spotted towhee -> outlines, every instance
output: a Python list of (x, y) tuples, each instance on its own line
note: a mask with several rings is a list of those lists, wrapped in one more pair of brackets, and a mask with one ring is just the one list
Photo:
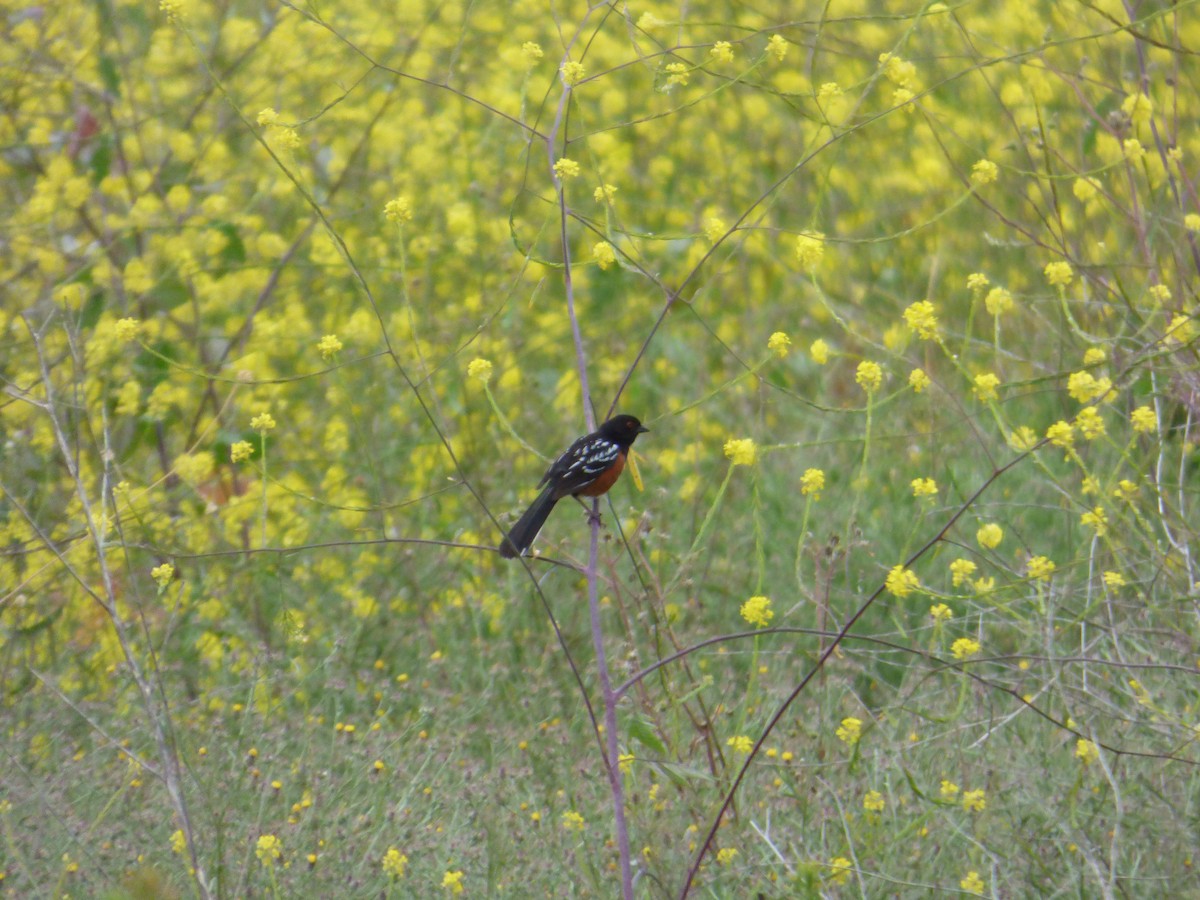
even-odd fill
[(622, 414), (606, 421), (594, 432), (578, 439), (550, 466), (539, 483), (544, 489), (512, 528), (499, 547), (500, 556), (514, 559), (528, 550), (557, 502), (567, 496), (595, 497), (606, 493), (617, 481), (625, 465), (629, 449), (639, 434), (649, 431), (636, 417)]

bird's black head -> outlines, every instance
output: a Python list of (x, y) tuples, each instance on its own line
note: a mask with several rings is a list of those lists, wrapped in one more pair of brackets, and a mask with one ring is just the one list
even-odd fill
[(633, 416), (624, 414), (620, 414), (604, 422), (598, 430), (602, 436), (624, 447), (628, 448), (640, 434), (649, 430), (641, 424), (640, 420)]

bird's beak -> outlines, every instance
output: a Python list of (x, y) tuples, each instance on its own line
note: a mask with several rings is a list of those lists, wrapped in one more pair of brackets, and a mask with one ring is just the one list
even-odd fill
[(642, 425), (639, 425), (637, 434), (646, 433), (651, 430), (646, 427)]

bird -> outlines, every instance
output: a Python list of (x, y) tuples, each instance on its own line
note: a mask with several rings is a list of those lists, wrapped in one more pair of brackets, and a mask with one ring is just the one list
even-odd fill
[(629, 449), (639, 435), (649, 431), (635, 416), (620, 414), (604, 422), (597, 430), (574, 441), (547, 470), (538, 484), (543, 489), (501, 542), (497, 550), (503, 558), (516, 558), (528, 551), (557, 502), (568, 496), (597, 497), (604, 494), (615, 484), (624, 468)]

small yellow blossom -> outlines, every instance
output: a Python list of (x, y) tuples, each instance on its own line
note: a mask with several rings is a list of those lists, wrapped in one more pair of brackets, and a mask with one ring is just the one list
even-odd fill
[(600, 241), (593, 245), (593, 257), (601, 270), (606, 270), (615, 263), (617, 259), (615, 249), (612, 244), (606, 241)]
[(442, 887), (454, 895), (458, 895), (463, 893), (465, 888), (462, 882), (465, 874), (460, 870), (445, 872), (442, 882)]
[(939, 490), (935, 480), (931, 478), (916, 478), (911, 481), (911, 487), (913, 496), (917, 498), (935, 496)]
[(399, 224), (413, 220), (413, 210), (408, 196), (401, 195), (387, 202), (384, 208), (384, 215), (387, 220)]
[(727, 228), (725, 221), (716, 216), (708, 216), (704, 222), (703, 229), (706, 237), (711, 244), (716, 244), (726, 233)]
[(261, 432), (265, 432), (276, 428), (276, 423), (272, 416), (267, 412), (263, 412), (251, 419), (250, 426), (253, 429)]
[(711, 58), (718, 62), (732, 62), (734, 58), (734, 54), (732, 46), (728, 41), (717, 41), (710, 49), (709, 53)]
[(963, 637), (954, 641), (951, 646), (951, 652), (954, 657), (959, 660), (965, 660), (979, 653), (981, 649), (981, 644), (974, 639)]
[(973, 589), (977, 594), (984, 595), (990, 593), (995, 587), (995, 577), (978, 578), (973, 585)]
[(1071, 283), (1073, 276), (1073, 272), (1070, 264), (1064, 261), (1055, 261), (1047, 264), (1044, 268), (1043, 273), (1048, 283), (1052, 286), (1065, 286)]
[(855, 380), (869, 395), (878, 389), (882, 382), (882, 368), (876, 363), (869, 360), (864, 360), (857, 365)]
[(993, 373), (982, 373), (975, 376), (974, 381), (973, 393), (982, 402), (994, 401), (998, 399), (997, 388), (1000, 383), (1000, 379)]
[(1200, 214), (1194, 213), (1187, 213), (1184, 218), (1184, 226), (1187, 231), (1192, 232), (1200, 232)]
[(862, 731), (862, 720), (855, 717), (847, 717), (842, 720), (841, 724), (835, 733), (837, 737), (845, 743), (852, 746), (857, 743), (860, 739)]
[(1146, 155), (1146, 150), (1139, 140), (1135, 138), (1128, 138), (1123, 141), (1122, 148), (1125, 159), (1132, 163), (1137, 163), (1144, 159)]
[(1110, 590), (1115, 590), (1125, 586), (1127, 582), (1123, 575), (1114, 571), (1104, 571), (1103, 576), (1105, 584)]
[(667, 75), (666, 83), (669, 87), (674, 85), (685, 86), (689, 83), (690, 77), (690, 70), (688, 66), (681, 62), (674, 62), (666, 64), (665, 68)]
[(730, 747), (736, 752), (744, 755), (750, 753), (753, 748), (753, 742), (751, 738), (745, 735), (739, 735), (728, 738), (726, 745)]
[(123, 342), (131, 342), (137, 340), (140, 330), (140, 321), (136, 318), (123, 318), (118, 320), (115, 326), (115, 332), (117, 339)]
[(531, 68), (544, 57), (544, 52), (542, 48), (538, 43), (531, 41), (526, 41), (521, 46), (521, 54), (526, 64), (526, 68)]
[(180, 828), (172, 834), (170, 840), (172, 851), (177, 854), (182, 855), (186, 852), (187, 846), (185, 835)]
[(920, 588), (919, 578), (915, 573), (901, 565), (896, 565), (889, 572), (885, 581), (886, 589), (895, 596), (902, 598), (908, 596), (911, 592)]
[(1092, 440), (1105, 434), (1106, 428), (1102, 418), (1094, 406), (1089, 406), (1080, 411), (1076, 417), (1075, 423), (1079, 428), (1085, 439)]
[(1139, 491), (1138, 484), (1128, 479), (1121, 479), (1113, 490), (1113, 496), (1125, 502), (1131, 502), (1137, 495)]
[(1099, 750), (1097, 745), (1093, 741), (1084, 739), (1077, 739), (1076, 748), (1074, 755), (1086, 766), (1091, 764), (1099, 759)]
[(917, 368), (911, 371), (909, 377), (909, 384), (915, 393), (920, 394), (928, 387), (931, 381), (923, 369)]
[(490, 360), (483, 358), (475, 358), (468, 364), (467, 371), (467, 376), (487, 385), (493, 374), (493, 365)]
[(815, 362), (819, 365), (823, 365), (827, 363), (829, 358), (829, 347), (823, 339), (816, 339), (810, 346), (810, 354)]
[(865, 810), (877, 813), (882, 812), (885, 808), (886, 804), (886, 800), (880, 792), (873, 790), (869, 790), (864, 796), (862, 805)]
[(253, 455), (254, 447), (251, 442), (242, 440), (231, 444), (230, 453), (231, 462), (236, 464), (244, 461), (248, 459)]
[(952, 586), (958, 587), (967, 582), (977, 569), (976, 565), (972, 560), (960, 558), (950, 563), (949, 567), (952, 577)]
[(854, 869), (851, 860), (841, 856), (832, 858), (827, 865), (832, 870), (828, 875), (828, 879), (830, 883), (839, 885), (845, 883)]
[(985, 884), (979, 875), (977, 871), (970, 870), (964, 878), (960, 880), (960, 888), (969, 893), (977, 895), (983, 895), (985, 888)]
[(962, 806), (965, 811), (974, 812), (982, 812), (986, 807), (986, 792), (982, 789), (964, 791), (962, 798)]
[(584, 79), (586, 75), (586, 70), (582, 63), (574, 61), (567, 61), (561, 68), (561, 73), (564, 83), (569, 86), (574, 86)]
[(1038, 442), (1037, 434), (1028, 426), (1022, 425), (1009, 434), (1007, 441), (1009, 446), (1016, 451), (1023, 452), (1032, 449)]
[(1014, 304), (1011, 293), (1003, 287), (996, 286), (989, 291), (984, 300), (985, 308), (990, 315), (997, 317), (1011, 310)]
[(607, 183), (595, 188), (593, 192), (593, 197), (596, 202), (601, 203), (612, 203), (618, 190), (616, 186)]
[(258, 837), (256, 848), (256, 856), (264, 867), (271, 867), (282, 857), (282, 845), (278, 837), (272, 834), (266, 834)]
[(1070, 449), (1073, 445), (1074, 441), (1074, 431), (1073, 426), (1065, 421), (1061, 420), (1048, 427), (1046, 435), (1053, 445), (1066, 449)]
[(553, 168), (555, 176), (562, 180), (576, 177), (580, 174), (581, 169), (578, 163), (567, 158), (560, 158), (554, 163)]
[(1027, 573), (1029, 577), (1036, 580), (1047, 581), (1051, 578), (1056, 568), (1055, 563), (1046, 557), (1041, 555), (1037, 555), (1030, 558), (1027, 562)]
[(764, 628), (768, 626), (775, 613), (770, 609), (771, 601), (766, 596), (755, 596), (748, 599), (740, 608), (740, 614), (744, 620), (758, 628)]
[(780, 35), (776, 34), (771, 37), (767, 43), (767, 53), (771, 55), (777, 62), (782, 62), (785, 58), (789, 50), (789, 46), (786, 40)]
[(1130, 419), (1133, 429), (1137, 433), (1148, 433), (1156, 431), (1157, 425), (1157, 418), (1154, 409), (1148, 405), (1142, 405), (1133, 410), (1130, 415)]
[(993, 549), (999, 545), (1003, 539), (1004, 533), (1002, 527), (995, 523), (985, 523), (977, 529), (976, 539), (979, 544), (986, 549)]
[(811, 495), (815, 501), (820, 499), (820, 492), (824, 489), (826, 480), (824, 471), (818, 468), (807, 468), (800, 478), (801, 490), (801, 494), (805, 496)]
[(1085, 366), (1094, 366), (1103, 363), (1107, 357), (1105, 350), (1100, 347), (1090, 347), (1085, 352), (1083, 360)]
[(277, 124), (279, 120), (279, 113), (273, 108), (268, 107), (261, 110), (257, 115), (256, 119), (257, 123), (260, 127), (264, 127)]
[(972, 273), (967, 276), (966, 285), (969, 290), (978, 291), (989, 285), (990, 281), (987, 275), (983, 273)]
[(1081, 525), (1094, 529), (1096, 536), (1101, 537), (1107, 533), (1108, 525), (1108, 520), (1104, 508), (1100, 506), (1096, 506), (1090, 511), (1081, 515)]
[(791, 340), (788, 334), (778, 331), (771, 334), (767, 343), (768, 350), (781, 358), (786, 357), (789, 351), (791, 344)]
[(1200, 331), (1194, 319), (1190, 315), (1183, 313), (1176, 313), (1168, 324), (1163, 340), (1164, 344), (1186, 344), (1192, 342)]
[(825, 251), (825, 236), (822, 232), (810, 231), (804, 231), (797, 237), (796, 250), (796, 256), (803, 270), (811, 272), (821, 260)]
[(384, 856), (382, 862), (383, 871), (392, 879), (398, 879), (403, 878), (409, 860), (407, 856), (394, 847), (389, 847)]
[(724, 445), (724, 455), (731, 460), (733, 465), (753, 465), (757, 457), (757, 448), (753, 439), (749, 438), (742, 439), (728, 439)]
[(931, 606), (929, 612), (930, 616), (937, 622), (943, 622), (949, 620), (953, 615), (951, 608), (947, 605), (943, 603), (938, 603)]
[(937, 338), (938, 323), (936, 315), (936, 310), (932, 302), (924, 300), (909, 305), (903, 312), (904, 319), (909, 328), (922, 339), (929, 340)]
[(151, 576), (160, 589), (166, 588), (174, 577), (175, 569), (173, 565), (169, 563), (164, 563), (151, 569)]
[(717, 861), (719, 865), (726, 866), (730, 865), (738, 854), (737, 848), (721, 848), (717, 854)]
[(954, 801), (960, 790), (959, 786), (955, 783), (947, 779), (942, 779), (940, 783), (939, 793), (942, 800)]
[(320, 353), (323, 359), (329, 360), (337, 353), (343, 349), (343, 344), (336, 335), (330, 334), (322, 337), (317, 346)]
[(1146, 123), (1150, 120), (1153, 110), (1153, 104), (1152, 99), (1140, 92), (1126, 97), (1121, 106), (1122, 111), (1127, 114), (1134, 125), (1141, 125)]
[(561, 822), (564, 829), (582, 831), (586, 824), (584, 819), (581, 814), (573, 810), (563, 811), (561, 818)]
[(993, 182), (997, 180), (999, 173), (998, 166), (993, 162), (987, 159), (981, 159), (973, 165), (970, 180), (972, 184), (979, 186), (985, 185)]

